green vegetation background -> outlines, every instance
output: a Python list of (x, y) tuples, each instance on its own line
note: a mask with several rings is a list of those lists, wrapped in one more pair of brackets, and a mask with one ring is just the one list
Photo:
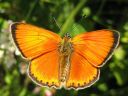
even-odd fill
[[(47, 88), (42, 88), (34, 84), (28, 77), (26, 73), (27, 66), (28, 62), (24, 61), (17, 50), (16, 52), (10, 36), (9, 27), (10, 22), (16, 22), (21, 21), (25, 22), (46, 28), (55, 32), (62, 36), (65, 32), (69, 32), (73, 36), (74, 36), (83, 32), (106, 28), (118, 30), (121, 33), (120, 43), (111, 60), (109, 60), (105, 66), (101, 70), (101, 75), (99, 81), (92, 86), (88, 88), (79, 91), (71, 90), (70, 91), (63, 89), (56, 90), (52, 90), (55, 96), (128, 96), (128, 0), (0, 0), (0, 96), (44, 96), (44, 91)], [(61, 24), (61, 29), (60, 31), (53, 19), (54, 17), (60, 26)]]

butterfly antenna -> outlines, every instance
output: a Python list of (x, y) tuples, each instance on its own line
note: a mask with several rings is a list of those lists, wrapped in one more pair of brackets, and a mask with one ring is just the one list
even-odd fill
[(61, 27), (56, 20), (54, 16), (53, 19), (59, 29), (61, 29)]
[[(88, 16), (87, 15), (83, 15), (78, 22), (79, 23), (81, 23), (83, 19), (84, 19)], [(76, 32), (78, 28), (77, 29), (78, 25), (73, 24), (73, 28)]]
[(108, 25), (106, 24), (101, 23), (101, 21), (96, 20), (98, 19), (93, 18), (89, 19), (93, 22), (94, 22), (100, 25), (105, 28), (109, 29)]

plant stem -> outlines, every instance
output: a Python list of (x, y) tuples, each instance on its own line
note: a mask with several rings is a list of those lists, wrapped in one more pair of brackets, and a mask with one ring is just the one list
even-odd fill
[(80, 0), (79, 4), (77, 5), (71, 13), (66, 21), (63, 25), (59, 34), (61, 36), (63, 36), (66, 32), (69, 26), (70, 22), (72, 22), (73, 21), (75, 16), (83, 6), (87, 1), (88, 0)]
[(36, 1), (31, 4), (33, 5), (31, 5), (27, 15), (25, 19), (25, 21), (28, 21), (30, 16), (31, 16), (32, 12), (34, 9), (36, 5), (39, 0), (34, 0)]

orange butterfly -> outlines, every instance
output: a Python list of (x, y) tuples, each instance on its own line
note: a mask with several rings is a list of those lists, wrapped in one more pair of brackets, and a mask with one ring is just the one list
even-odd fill
[(102, 67), (110, 58), (114, 50), (117, 46), (119, 41), (119, 34), (117, 31), (107, 30), (108, 29), (99, 30), (81, 34), (76, 36), (72, 39), (68, 33), (62, 38), (58, 35), (57, 34), (45, 29), (40, 28), (29, 24), (21, 23), (13, 23), (11, 26), (11, 31), (13, 39), (16, 45), (20, 51), (23, 56), (24, 57), (29, 60), (30, 60), (30, 63), (28, 69), (28, 73), (31, 79), (39, 85), (44, 86), (59, 88), (64, 87), (68, 89), (72, 88), (76, 89), (80, 89), (88, 87), (95, 83), (99, 78), (100, 72), (100, 67)]

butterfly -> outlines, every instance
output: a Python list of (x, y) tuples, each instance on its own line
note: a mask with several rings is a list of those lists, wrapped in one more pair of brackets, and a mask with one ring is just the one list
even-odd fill
[(36, 83), (41, 86), (43, 86), (59, 88), (63, 87), (69, 89), (82, 89), (88, 87), (89, 87), (95, 83), (99, 78), (100, 72), (100, 67), (101, 67), (109, 60), (117, 46), (118, 46), (119, 38), (120, 36), (118, 31), (112, 30), (104, 29), (80, 34), (72, 38), (71, 37), (69, 33), (66, 33), (62, 38), (57, 34), (46, 29), (40, 28), (33, 25), (24, 23), (17, 22), (12, 24), (11, 25), (10, 30), (15, 44), (21, 53), (23, 57), (29, 60), (28, 73), (30, 78)]

